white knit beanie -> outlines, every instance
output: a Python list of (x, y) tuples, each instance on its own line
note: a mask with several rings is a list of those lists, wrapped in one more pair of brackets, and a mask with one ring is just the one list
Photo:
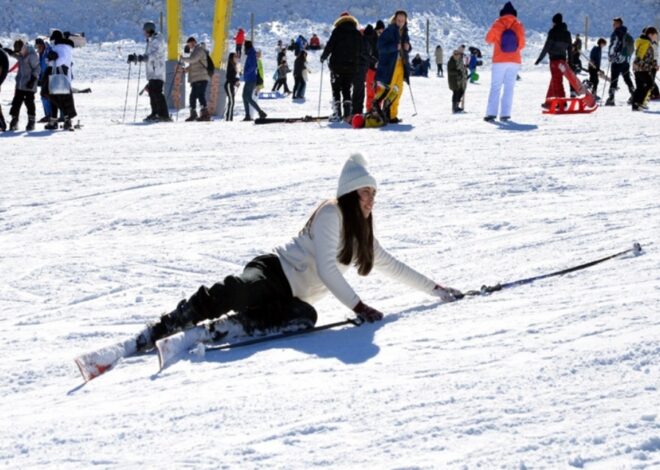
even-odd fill
[(360, 153), (355, 153), (347, 160), (342, 169), (338, 184), (337, 193), (337, 198), (363, 187), (377, 188), (377, 184), (375, 178), (368, 172), (366, 159)]

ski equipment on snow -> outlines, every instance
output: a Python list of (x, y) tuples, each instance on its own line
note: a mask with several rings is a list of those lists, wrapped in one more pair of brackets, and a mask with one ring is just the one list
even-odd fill
[(522, 279), (492, 286), (483, 285), (480, 290), (473, 290), (463, 293), (464, 296), (474, 296), (485, 295), (508, 288), (529, 284), (539, 280), (557, 276), (561, 276), (575, 271), (582, 270), (623, 255), (631, 253), (637, 256), (643, 252), (640, 244), (635, 242), (632, 248), (592, 261), (558, 271)]

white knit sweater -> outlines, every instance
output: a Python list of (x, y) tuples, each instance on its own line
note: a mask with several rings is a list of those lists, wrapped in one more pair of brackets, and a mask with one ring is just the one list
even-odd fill
[[(339, 300), (351, 310), (359, 303), (360, 299), (343, 275), (349, 266), (340, 264), (337, 259), (342, 243), (342, 215), (336, 201), (328, 201), (318, 210), (310, 227), (286, 244), (275, 249), (291, 287), (294, 296), (308, 303), (313, 303), (322, 297), (329, 291)], [(436, 283), (395, 258), (380, 246), (374, 237), (374, 268), (407, 285), (429, 294), (433, 291)]]

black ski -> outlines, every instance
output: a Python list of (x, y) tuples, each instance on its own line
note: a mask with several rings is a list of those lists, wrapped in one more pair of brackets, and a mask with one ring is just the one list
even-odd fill
[(561, 276), (569, 273), (588, 268), (614, 258), (631, 253), (638, 255), (642, 253), (642, 249), (640, 243), (634, 243), (632, 248), (620, 252), (592, 261), (558, 271), (504, 283), (497, 284), (493, 286), (484, 285), (478, 290), (471, 290), (463, 293), (463, 296), (472, 296), (487, 295), (494, 292), (513, 287), (529, 284), (539, 280), (557, 276)]
[(303, 117), (289, 118), (259, 118), (254, 121), (254, 123), (259, 125), (261, 124), (284, 123), (304, 123), (324, 121), (328, 120), (329, 116), (312, 116), (308, 115)]
[(272, 341), (308, 334), (341, 326), (349, 325), (358, 326), (362, 325), (363, 321), (357, 317), (355, 318), (349, 318), (343, 321), (336, 322), (299, 330), (279, 333), (277, 334), (260, 337), (238, 342), (221, 344), (211, 344), (205, 346), (205, 350), (208, 351), (232, 349)]

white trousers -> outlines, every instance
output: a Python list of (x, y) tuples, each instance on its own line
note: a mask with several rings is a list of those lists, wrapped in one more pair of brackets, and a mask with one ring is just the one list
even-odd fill
[(498, 116), (498, 107), (500, 117), (511, 117), (514, 88), (520, 66), (520, 64), (516, 63), (507, 62), (505, 63), (493, 63), (492, 68), (491, 86), (488, 101), (487, 111), (486, 116)]

